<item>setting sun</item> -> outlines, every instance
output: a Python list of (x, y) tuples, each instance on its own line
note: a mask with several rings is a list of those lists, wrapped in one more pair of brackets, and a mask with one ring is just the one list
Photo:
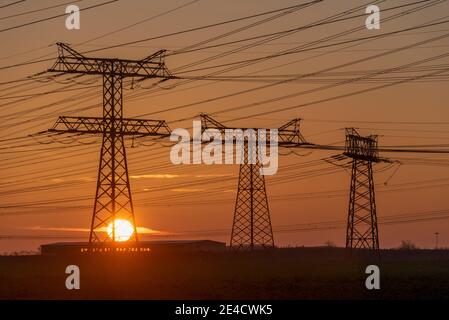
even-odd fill
[[(132, 224), (129, 221), (121, 219), (116, 219), (115, 222), (115, 241), (122, 242), (129, 240), (132, 235), (134, 232), (134, 228)], [(113, 223), (111, 222), (107, 227), (107, 231), (108, 235), (112, 240), (113, 236)]]

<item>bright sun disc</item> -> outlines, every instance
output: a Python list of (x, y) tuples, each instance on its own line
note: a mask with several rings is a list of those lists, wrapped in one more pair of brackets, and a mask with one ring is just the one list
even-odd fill
[[(134, 233), (134, 229), (132, 224), (129, 221), (121, 219), (116, 219), (115, 222), (115, 241), (121, 242), (129, 240), (133, 233)], [(111, 222), (107, 227), (107, 231), (108, 235), (112, 240), (113, 236), (113, 223)]]

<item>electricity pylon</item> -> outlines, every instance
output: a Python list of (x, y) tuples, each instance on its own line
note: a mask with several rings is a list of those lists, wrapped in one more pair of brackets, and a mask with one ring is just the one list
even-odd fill
[(252, 148), (250, 157), (255, 157), (255, 163), (249, 162), (248, 147), (248, 143), (244, 143), (243, 154), (243, 163), (240, 164), (238, 188), (235, 206), (232, 230), (230, 244), (231, 248), (242, 248), (248, 245), (251, 250), (257, 246), (264, 247), (274, 247), (274, 241), (270, 213), (266, 191), (265, 176), (259, 173), (261, 164), (257, 155), (258, 147)]
[(346, 138), (344, 155), (352, 159), (352, 164), (349, 205), (347, 222), (346, 243), (346, 248), (358, 248), (379, 250), (379, 243), (375, 195), (372, 164), (374, 162), (387, 161), (384, 159), (380, 159), (378, 155), (378, 138), (376, 135), (364, 136), (360, 136), (354, 128), (346, 128)]
[[(141, 60), (132, 60), (105, 58), (90, 58), (84, 56), (63, 43), (58, 43), (58, 57), (56, 63), (47, 71), (88, 75), (101, 75), (103, 80), (103, 117), (60, 117), (49, 131), (63, 133), (96, 134), (102, 134), (102, 142), (95, 200), (89, 238), (89, 243), (105, 241), (116, 241), (115, 228), (116, 218), (122, 218), (132, 223), (134, 231), (131, 239), (138, 241), (138, 237), (131, 192), (124, 140), (125, 136), (139, 137), (150, 136), (164, 137), (170, 135), (170, 130), (165, 121), (159, 120), (130, 119), (123, 117), (123, 79), (130, 77), (140, 79), (158, 78), (167, 79), (173, 78), (164, 63), (165, 50), (161, 50)], [(109, 225), (113, 226), (111, 230), (112, 234), (108, 236), (106, 230)]]
[[(260, 152), (258, 143), (252, 147), (248, 142), (248, 136), (244, 136), (242, 154), (239, 173), (238, 190), (236, 198), (230, 245), (231, 249), (239, 250), (274, 247), (274, 240), (265, 182), (265, 176), (260, 174), (260, 170), (262, 166), (257, 155)], [(278, 145), (291, 147), (308, 144), (300, 133), (299, 128), (300, 119), (294, 119), (278, 129)], [(205, 114), (201, 114), (202, 126), (202, 131), (209, 129), (217, 129), (224, 135), (226, 129), (238, 129), (242, 130), (251, 129), (255, 131), (262, 128), (237, 128), (227, 127)], [(262, 138), (256, 135), (255, 138), (257, 142)], [(269, 136), (268, 129), (264, 129), (267, 131), (266, 140)]]

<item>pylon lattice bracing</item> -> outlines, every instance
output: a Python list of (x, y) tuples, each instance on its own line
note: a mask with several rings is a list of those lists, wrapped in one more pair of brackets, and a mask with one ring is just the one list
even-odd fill
[(368, 161), (353, 159), (352, 166), (351, 183), (347, 230), (346, 243), (346, 248), (365, 248), (379, 250), (379, 244), (377, 222), (377, 217), (373, 177), (372, 163)]
[(345, 155), (352, 158), (352, 165), (350, 191), (350, 196), (348, 212), (346, 239), (346, 248), (358, 248), (379, 250), (379, 244), (376, 207), (373, 175), (372, 162), (379, 162), (377, 146), (377, 136), (361, 137), (355, 129), (346, 129), (346, 146)]
[[(138, 239), (133, 206), (127, 165), (126, 152), (123, 135), (117, 135), (117, 132), (121, 132), (121, 121), (123, 118), (123, 90), (122, 77), (115, 74), (114, 70), (115, 66), (111, 63), (109, 73), (103, 77), (104, 98), (103, 105), (103, 117), (105, 121), (106, 132), (103, 136), (102, 143), (95, 201), (89, 241), (100, 241), (105, 238), (105, 233), (101, 228), (115, 222), (117, 213), (120, 213), (120, 217), (132, 222), (134, 229), (133, 238), (137, 241)], [(115, 229), (113, 226), (112, 231), (112, 239), (115, 239)]]
[[(123, 219), (132, 223), (134, 230), (131, 240), (137, 241), (138, 237), (131, 192), (124, 139), (125, 136), (142, 137), (149, 136), (166, 137), (170, 135), (170, 130), (164, 121), (137, 119), (124, 119), (123, 114), (123, 78), (130, 77), (143, 79), (148, 78), (160, 78), (167, 79), (172, 77), (166, 68), (163, 59), (164, 51), (162, 50), (142, 60), (132, 60), (97, 58), (87, 58), (64, 44), (58, 43), (59, 55), (56, 64), (48, 71), (53, 72), (74, 73), (84, 75), (101, 75), (103, 79), (103, 117), (60, 117), (49, 132), (87, 134), (102, 134), (102, 142), (95, 200), (90, 233), (89, 242), (116, 241), (115, 228), (115, 222), (117, 218)], [(105, 229), (111, 224), (112, 235), (108, 235)]]
[[(246, 142), (243, 149), (243, 162), (240, 166), (238, 188), (235, 207), (232, 231), (230, 246), (234, 249), (242, 249), (246, 248), (253, 249), (257, 247), (274, 247), (274, 242), (265, 183), (265, 176), (260, 174), (261, 165), (259, 159), (256, 155), (258, 151), (258, 147), (249, 148)], [(253, 153), (253, 158), (256, 160), (254, 164), (248, 162), (248, 149)]]
[[(232, 230), (230, 243), (230, 247), (235, 250), (245, 249), (266, 248), (274, 247), (274, 241), (267, 195), (265, 183), (265, 176), (260, 174), (261, 164), (258, 156), (259, 136), (249, 143), (247, 138), (243, 141), (243, 145), (239, 175), (238, 190), (235, 206)], [(305, 145), (310, 145), (300, 133), (300, 118), (292, 120), (278, 128), (278, 145), (289, 148), (301, 147)], [(213, 128), (219, 130), (223, 135), (226, 129), (248, 129), (256, 131), (256, 128), (235, 128), (227, 127), (204, 113), (201, 114), (202, 124), (202, 131)], [(271, 129), (265, 128), (258, 128), (263, 129), (266, 133)], [(263, 139), (268, 140), (269, 133)]]

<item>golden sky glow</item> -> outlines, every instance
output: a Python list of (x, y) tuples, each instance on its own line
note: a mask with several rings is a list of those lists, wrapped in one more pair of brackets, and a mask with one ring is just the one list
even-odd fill
[[(231, 51), (256, 41), (230, 42), (299, 27), (360, 5), (358, 0), (328, 0), (303, 10), (233, 33), (201, 46), (212, 46), (201, 50), (166, 56), (167, 67), (176, 75), (200, 77), (225, 68), (200, 69), (274, 54), (308, 44), (314, 49), (262, 61), (221, 74), (228, 76), (258, 76), (257, 81), (201, 81), (172, 80), (161, 83), (149, 80), (134, 86), (126, 81), (124, 93), (124, 116), (167, 120), (170, 127), (192, 129), (192, 119), (201, 112), (216, 114), (216, 119), (229, 125), (277, 128), (293, 118), (302, 118), (301, 129), (305, 139), (318, 144), (344, 145), (344, 127), (354, 126), (363, 134), (379, 134), (379, 146), (449, 145), (449, 97), (447, 73), (432, 81), (415, 81), (334, 100), (322, 100), (381, 85), (393, 80), (381, 78), (315, 89), (368, 72), (391, 68), (446, 53), (449, 49), (449, 37), (373, 59), (368, 57), (447, 33), (449, 26), (445, 24), (369, 41), (326, 47), (334, 42), (366, 37), (411, 27), (444, 17), (449, 11), (448, 1), (384, 23), (379, 31), (362, 30), (314, 45), (310, 43), (364, 24), (364, 17), (306, 30), (235, 52)], [(297, 4), (299, 1), (242, 0), (201, 0), (174, 12), (131, 26), (135, 23), (172, 9), (190, 1), (160, 1), (122, 0), (107, 6), (81, 13), (81, 30), (68, 31), (62, 18), (0, 33), (0, 114), (2, 118), (0, 145), (0, 234), (13, 236), (0, 241), (0, 252), (36, 248), (40, 243), (56, 241), (50, 237), (65, 236), (87, 240), (85, 229), (90, 225), (96, 183), (101, 137), (49, 136), (26, 137), (50, 128), (59, 115), (101, 116), (102, 88), (101, 78), (64, 76), (45, 82), (10, 82), (42, 72), (51, 67), (57, 56), (56, 42), (65, 42), (82, 52), (146, 38), (155, 39), (85, 54), (91, 56), (141, 59), (162, 48), (168, 49), (169, 53), (245, 26), (262, 18), (166, 37), (158, 36)], [(141, 139), (127, 142), (128, 164), (138, 227), (162, 231), (159, 235), (148, 233), (146, 237), (177, 235), (183, 238), (207, 238), (229, 242), (239, 170), (238, 165), (171, 165), (169, 157), (169, 144)], [(329, 229), (322, 223), (346, 220), (350, 179), (349, 172), (320, 160), (335, 154), (329, 151), (281, 150), (279, 173), (266, 179), (275, 240), (278, 245), (322, 245), (328, 240), (344, 246), (345, 230), (334, 223)], [(439, 245), (449, 247), (449, 219), (426, 219), (449, 213), (449, 168), (447, 155), (390, 153), (381, 155), (401, 161), (399, 168), (380, 164), (375, 167), (376, 196), (379, 220), (380, 247), (397, 247), (402, 240), (410, 240), (422, 247), (433, 247), (435, 231), (440, 233)], [(330, 71), (326, 76), (253, 90), (269, 83), (263, 77), (308, 74), (354, 61), (360, 59), (360, 63)], [(0, 20), (4, 28), (64, 12), (64, 7), (44, 12)], [(448, 66), (448, 57), (417, 66), (407, 73), (394, 73), (387, 76), (400, 78)], [(11, 7), (0, 12), (1, 17), (52, 5), (54, 1), (42, 0)], [(381, 223), (396, 215), (410, 215), (410, 221), (399, 224)], [(380, 9), (407, 4), (410, 0), (384, 1)], [(45, 60), (19, 67), (3, 68), (32, 60)], [(383, 12), (384, 19), (402, 10)], [(263, 115), (290, 106), (298, 106), (285, 111)], [(249, 92), (231, 95), (244, 90)]]

